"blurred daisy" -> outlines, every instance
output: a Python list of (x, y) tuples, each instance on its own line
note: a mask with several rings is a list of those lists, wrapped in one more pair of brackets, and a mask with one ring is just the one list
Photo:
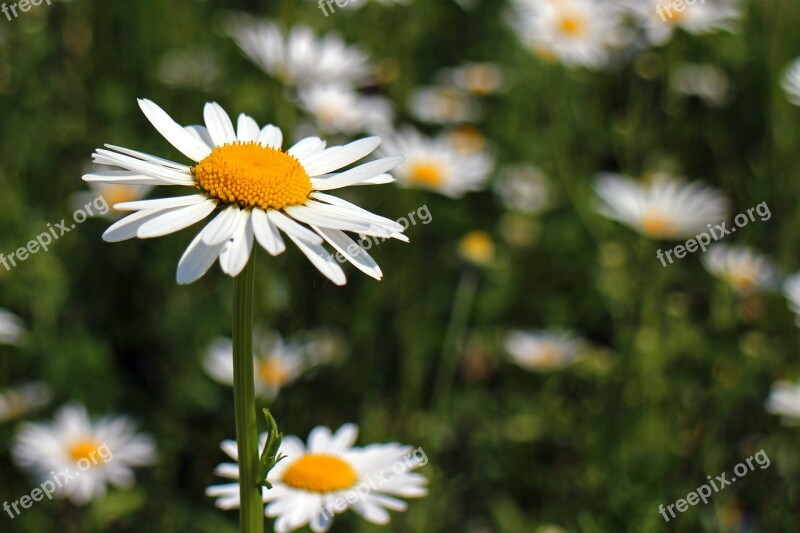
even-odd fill
[(620, 12), (612, 5), (602, 4), (594, 0), (513, 0), (512, 5), (512, 12), (509, 20), (519, 39), (529, 49), (541, 57), (556, 59), (567, 66), (580, 66), (592, 68), (604, 67), (609, 61), (612, 53), (620, 44), (622, 30)]
[(407, 159), (394, 170), (398, 183), (406, 187), (430, 190), (453, 198), (457, 198), (468, 192), (483, 189), (494, 164), (493, 157), (485, 152), (464, 154), (455, 149), (446, 135), (431, 139), (423, 137), (419, 132), (407, 127), (386, 139), (382, 151), (387, 154), (396, 151), (405, 155)]
[(680, 239), (694, 236), (708, 229), (708, 225), (718, 223), (725, 219), (727, 210), (727, 201), (717, 190), (703, 186), (696, 182), (687, 184), (681, 179), (664, 174), (655, 174), (648, 183), (642, 183), (621, 175), (611, 174), (601, 174), (594, 188), (602, 201), (598, 209), (602, 215), (625, 224), (644, 235), (654, 239)]
[[(312, 357), (309, 350), (311, 346), (295, 343), (286, 343), (276, 333), (270, 336), (262, 335), (257, 336), (254, 349), (255, 389), (256, 395), (268, 400), (273, 399), (279, 392), (281, 388), (296, 380), (306, 370), (314, 365), (328, 362), (319, 357)], [(233, 366), (233, 349), (232, 340), (225, 338), (220, 338), (213, 341), (208, 348), (203, 363), (208, 374), (219, 383), (232, 386), (234, 381)]]
[[(139, 184), (109, 183), (91, 182), (89, 185), (90, 191), (82, 191), (74, 194), (70, 203), (77, 209), (81, 209), (86, 205), (99, 197), (103, 199), (107, 207), (105, 214), (99, 211), (91, 214), (113, 220), (117, 219), (128, 213), (113, 208), (114, 205), (129, 202), (141, 200), (149, 194), (153, 189), (153, 185)], [(95, 173), (104, 171), (99, 169), (95, 169), (91, 172)], [(108, 170), (115, 171), (114, 167), (109, 167)]]
[(465, 154), (474, 154), (483, 151), (487, 145), (486, 137), (475, 127), (466, 125), (460, 125), (449, 130), (444, 134), (448, 139), (451, 146), (460, 153)]
[(537, 214), (546, 209), (550, 202), (550, 189), (547, 178), (537, 166), (521, 164), (504, 169), (502, 176), (495, 186), (495, 190), (501, 201), (507, 209), (529, 214)]
[(556, 370), (575, 362), (584, 346), (584, 341), (567, 332), (553, 331), (538, 331), (534, 332), (512, 331), (505, 338), (505, 348), (515, 363), (527, 370), (538, 372)]
[[(263, 489), (266, 516), (276, 518), (274, 528), (275, 532), (289, 532), (307, 525), (315, 532), (328, 531), (335, 515), (351, 509), (367, 521), (381, 525), (389, 523), (390, 516), (387, 510), (404, 511), (408, 505), (398, 497), (410, 498), (427, 495), (426, 478), (412, 470), (427, 463), (427, 457), (418, 449), (396, 443), (374, 444), (363, 447), (354, 447), (358, 432), (357, 426), (348, 423), (333, 433), (326, 427), (318, 426), (310, 432), (307, 446), (296, 436), (286, 436), (278, 451), (286, 456), (269, 472), (267, 479), (273, 486), (271, 490)], [(234, 509), (240, 506), (238, 482), (212, 486), (205, 491), (208, 496), (217, 498), (216, 505), (223, 509)], [(237, 481), (239, 472), (237, 463), (222, 463), (215, 470), (216, 475)], [(236, 441), (228, 440), (222, 443), (221, 449), (236, 462), (238, 457)], [(262, 434), (259, 449), (266, 443), (266, 434)]]
[(369, 132), (389, 128), (393, 120), (393, 112), (391, 104), (387, 99), (379, 96), (365, 96), (357, 92), (349, 86), (341, 84), (315, 84), (302, 88), (298, 92), (298, 98), (300, 107), (314, 118), (317, 127), (326, 133), (342, 133), (346, 135), (350, 135), (361, 132)]
[(467, 63), (461, 66), (454, 68), (445, 70), (442, 75), (442, 82), (477, 96), (483, 96), (493, 94), (504, 89), (506, 81), (504, 71), (494, 63), (484, 62), (482, 63)]
[(0, 344), (19, 345), (26, 333), (22, 319), (10, 312), (4, 309), (0, 308)]
[(302, 25), (296, 25), (285, 35), (278, 25), (270, 21), (260, 21), (245, 15), (231, 16), (226, 26), (226, 30), (248, 57), (258, 66), (268, 74), (279, 79), (285, 84), (291, 86), (313, 83), (334, 83), (359, 84), (366, 81), (373, 72), (368, 55), (357, 48), (349, 46), (337, 35), (331, 32), (319, 39), (309, 27)]
[(676, 29), (682, 29), (689, 33), (697, 35), (711, 33), (722, 30), (729, 31), (734, 31), (734, 23), (741, 15), (741, 10), (737, 1), (729, 0), (717, 0), (705, 2), (696, 2), (692, 5), (685, 4), (682, 11), (676, 10), (673, 0), (628, 0), (625, 5), (628, 10), (644, 31), (646, 40), (653, 45), (660, 46), (671, 40)]
[(730, 83), (727, 76), (723, 70), (713, 65), (684, 64), (677, 67), (672, 78), (672, 86), (674, 90), (684, 95), (698, 97), (710, 106), (723, 106), (728, 100)]
[(52, 479), (67, 468), (74, 474), (72, 479), (62, 480), (55, 495), (68, 499), (76, 505), (83, 505), (94, 499), (105, 495), (108, 484), (122, 488), (131, 488), (135, 481), (133, 468), (153, 464), (155, 460), (155, 445), (150, 437), (135, 433), (135, 427), (127, 417), (108, 417), (95, 422), (90, 419), (84, 407), (79, 405), (67, 405), (58, 410), (53, 423), (24, 423), (16, 436), (12, 448), (12, 456), (18, 465), (31, 469), (41, 480)]
[(778, 381), (773, 384), (770, 394), (765, 404), (765, 408), (768, 413), (781, 416), (784, 424), (794, 426), (800, 425), (800, 384), (795, 384), (785, 381)]
[(431, 124), (450, 124), (476, 121), (480, 115), (479, 105), (466, 93), (449, 87), (435, 86), (416, 88), (408, 98), (408, 108), (413, 117), (419, 121)]
[(719, 244), (714, 244), (703, 257), (704, 266), (713, 275), (725, 281), (740, 294), (749, 294), (773, 288), (777, 285), (778, 273), (772, 264), (764, 257), (748, 247), (740, 246), (736, 247)]
[(20, 417), (48, 404), (52, 398), (52, 392), (49, 386), (40, 382), (32, 382), (19, 387), (5, 390), (0, 393), (0, 422), (6, 422)]
[(493, 259), (495, 255), (495, 245), (493, 240), (487, 232), (483, 231), (471, 231), (459, 240), (459, 254), (464, 260), (479, 266), (483, 266), (489, 264)]
[(145, 185), (179, 185), (191, 188), (195, 194), (115, 204), (116, 209), (135, 212), (112, 225), (103, 235), (104, 241), (115, 242), (133, 238), (160, 237), (188, 227), (206, 218), (220, 206), (222, 210), (194, 239), (179, 262), (177, 276), (178, 284), (188, 284), (202, 277), (218, 258), (223, 271), (233, 278), (241, 272), (249, 259), (255, 240), (273, 256), (282, 253), (286, 248), (280, 232), (289, 237), (321, 272), (338, 285), (346, 284), (344, 272), (322, 243), (326, 241), (360, 270), (377, 279), (383, 277), (380, 268), (344, 231), (407, 241), (401, 225), (324, 192), (353, 185), (387, 183), (394, 181), (386, 172), (402, 162), (404, 156), (393, 156), (362, 164), (343, 172), (334, 172), (370, 154), (381, 144), (378, 137), (365, 138), (343, 146), (326, 148), (326, 143), (317, 137), (306, 138), (285, 152), (281, 148), (283, 135), (280, 129), (270, 124), (261, 129), (252, 118), (241, 113), (235, 130), (227, 113), (216, 103), (206, 104), (204, 112), (206, 126), (181, 127), (164, 111), (150, 100), (139, 100), (141, 109), (159, 133), (187, 157), (198, 163), (191, 167), (128, 149), (109, 145), (92, 156), (95, 163), (118, 166), (122, 171), (89, 173), (82, 178), (89, 182)]
[(786, 69), (784, 73), (781, 85), (786, 94), (788, 101), (795, 105), (800, 106), (800, 58), (792, 62)]
[(796, 273), (785, 280), (783, 286), (783, 291), (785, 296), (789, 301), (789, 308), (795, 315), (795, 321), (799, 328), (800, 326), (800, 273)]

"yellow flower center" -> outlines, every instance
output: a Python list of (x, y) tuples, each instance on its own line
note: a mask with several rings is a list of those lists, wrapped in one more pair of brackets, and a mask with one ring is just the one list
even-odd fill
[(470, 154), (479, 152), (485, 147), (485, 139), (478, 129), (470, 126), (460, 126), (453, 129), (449, 135), (451, 143), (456, 150), (462, 153)]
[(444, 173), (442, 168), (439, 164), (431, 162), (420, 162), (412, 165), (408, 180), (413, 184), (420, 185), (436, 189), (441, 188), (444, 183)]
[(538, 355), (535, 361), (535, 365), (546, 368), (551, 368), (557, 366), (561, 361), (562, 350), (559, 346), (553, 343), (546, 342), (542, 344)]
[(736, 289), (741, 290), (745, 290), (753, 288), (756, 284), (754, 272), (743, 271), (729, 274), (728, 282)]
[(276, 357), (268, 357), (261, 361), (258, 366), (258, 374), (263, 382), (270, 386), (277, 387), (286, 383), (289, 377), (289, 373), (288, 370), (281, 360)]
[(98, 449), (101, 445), (95, 438), (87, 437), (77, 441), (70, 447), (69, 452), (70, 457), (76, 462), (82, 459), (86, 459), (87, 461), (94, 462), (98, 457)]
[(236, 204), (243, 208), (281, 209), (287, 206), (304, 204), (312, 189), (310, 178), (303, 167), (296, 158), (278, 149), (268, 148), (254, 142), (236, 142), (217, 147), (192, 170), (198, 186), (210, 196), (228, 204)]
[(664, 214), (656, 210), (650, 210), (645, 213), (642, 218), (642, 230), (648, 235), (655, 238), (669, 238), (675, 235), (676, 231), (676, 227), (669, 220)]
[(336, 456), (325, 454), (307, 454), (292, 464), (283, 475), (282, 481), (291, 487), (312, 492), (323, 493), (338, 491), (350, 488), (356, 484), (358, 477), (355, 471), (348, 463)]
[(493, 258), (495, 249), (494, 244), (491, 238), (486, 232), (480, 231), (474, 231), (464, 236), (460, 242), (459, 247), (462, 257), (468, 261), (479, 264), (483, 264), (488, 262)]
[(559, 20), (558, 27), (559, 31), (563, 34), (572, 37), (576, 37), (585, 34), (586, 25), (583, 19), (575, 15), (568, 15), (563, 17)]

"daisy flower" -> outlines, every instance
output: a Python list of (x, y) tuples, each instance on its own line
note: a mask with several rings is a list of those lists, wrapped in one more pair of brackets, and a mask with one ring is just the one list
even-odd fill
[(410, 128), (406, 128), (387, 138), (382, 151), (386, 153), (403, 153), (406, 157), (406, 161), (394, 170), (398, 183), (406, 187), (430, 190), (452, 198), (457, 198), (468, 192), (482, 190), (494, 165), (494, 158), (484, 151), (467, 154), (462, 153), (453, 146), (449, 137), (445, 134), (432, 139), (423, 137), (419, 132)]
[(338, 263), (322, 245), (325, 241), (363, 272), (377, 279), (383, 276), (376, 262), (343, 231), (349, 231), (361, 234), (407, 241), (401, 225), (325, 192), (353, 185), (387, 183), (394, 181), (386, 172), (404, 160), (403, 156), (392, 156), (362, 164), (343, 172), (334, 172), (372, 153), (381, 142), (377, 137), (364, 138), (343, 146), (327, 148), (324, 141), (315, 137), (305, 138), (286, 151), (281, 150), (283, 133), (272, 124), (260, 129), (253, 118), (240, 114), (235, 130), (227, 113), (216, 103), (206, 103), (204, 114), (206, 126), (181, 127), (153, 102), (140, 99), (140, 107), (155, 129), (196, 165), (189, 166), (125, 148), (107, 145), (107, 149), (98, 149), (93, 156), (94, 163), (117, 166), (122, 170), (89, 174), (82, 178), (88, 182), (187, 186), (194, 194), (116, 204), (116, 209), (134, 213), (110, 226), (103, 235), (104, 241), (115, 242), (133, 238), (153, 238), (173, 233), (201, 221), (220, 208), (214, 219), (194, 238), (178, 264), (177, 277), (178, 284), (188, 284), (202, 277), (218, 258), (222, 271), (233, 278), (241, 272), (249, 259), (255, 240), (273, 256), (285, 251), (283, 232), (322, 273), (338, 285), (346, 284), (346, 277)]
[[(285, 343), (276, 333), (270, 336), (262, 335), (258, 336), (254, 344), (255, 391), (256, 395), (268, 400), (272, 399), (279, 393), (280, 389), (299, 378), (303, 372), (313, 366), (328, 362), (318, 357), (313, 359), (310, 354), (311, 344)], [(225, 338), (214, 339), (209, 346), (203, 364), (208, 374), (219, 383), (232, 386), (234, 381), (233, 356), (232, 340)]]
[(538, 331), (534, 332), (512, 331), (505, 338), (505, 348), (515, 363), (525, 369), (536, 372), (549, 371), (562, 368), (574, 362), (578, 357), (585, 343), (584, 341), (567, 332), (555, 331)]
[(300, 107), (314, 118), (317, 127), (325, 133), (340, 133), (348, 135), (366, 131), (373, 131), (387, 128), (391, 125), (394, 115), (391, 104), (387, 99), (379, 96), (364, 96), (357, 92), (349, 86), (342, 84), (314, 84), (303, 88), (298, 91), (298, 99)]
[(413, 117), (419, 121), (431, 124), (450, 124), (468, 122), (472, 122), (478, 119), (480, 115), (480, 106), (466, 93), (450, 87), (436, 86), (416, 88), (408, 98), (408, 108)]
[[(334, 516), (350, 509), (369, 522), (384, 525), (391, 520), (387, 510), (404, 511), (408, 505), (398, 497), (410, 498), (427, 495), (426, 477), (411, 470), (428, 463), (423, 450), (396, 443), (373, 444), (362, 447), (354, 447), (358, 432), (357, 425), (345, 424), (332, 434), (329, 428), (320, 426), (310, 431), (307, 446), (296, 436), (287, 436), (283, 440), (278, 453), (287, 456), (269, 472), (267, 479), (273, 486), (271, 490), (263, 489), (266, 516), (276, 518), (274, 528), (275, 532), (289, 532), (307, 525), (315, 532), (327, 531), (331, 526)], [(216, 505), (223, 509), (239, 508), (239, 486), (237, 482), (207, 487), (206, 495), (217, 498)], [(222, 463), (215, 470), (216, 475), (238, 481), (239, 471), (237, 463)], [(228, 440), (222, 443), (221, 448), (235, 462), (238, 457), (236, 441)], [(259, 448), (264, 448), (267, 435), (262, 433)]]
[(541, 57), (555, 59), (568, 66), (579, 66), (591, 68), (600, 68), (609, 63), (613, 51), (620, 46), (621, 36), (621, 22), (620, 11), (609, 5), (595, 0), (514, 0), (509, 20), (518, 37), (525, 47)]
[(778, 277), (777, 271), (767, 259), (750, 248), (742, 246), (737, 247), (720, 244), (714, 244), (703, 258), (703, 264), (711, 274), (725, 281), (736, 291), (741, 294), (749, 294), (773, 288), (777, 285)]
[(4, 309), (0, 308), (0, 344), (19, 345), (26, 333), (22, 319), (10, 312)]
[(785, 381), (779, 381), (773, 384), (770, 394), (765, 404), (765, 409), (768, 413), (781, 416), (784, 424), (793, 426), (800, 425), (800, 384), (796, 384)]
[(135, 482), (133, 467), (151, 465), (155, 460), (155, 445), (150, 437), (136, 433), (133, 423), (126, 417), (109, 417), (93, 422), (89, 417), (84, 407), (79, 405), (67, 405), (58, 410), (52, 423), (26, 423), (22, 425), (13, 442), (12, 455), (17, 465), (30, 469), (42, 480), (53, 479), (66, 469), (73, 473), (70, 479), (57, 478), (60, 482), (56, 495), (68, 499), (76, 505), (82, 505), (106, 494), (108, 484), (122, 488), (130, 488)]
[(692, 5), (685, 5), (682, 11), (676, 10), (673, 0), (630, 0), (624, 5), (643, 30), (648, 43), (657, 46), (665, 44), (672, 39), (676, 29), (681, 29), (691, 34), (699, 35), (722, 31), (734, 31), (734, 22), (741, 16), (741, 10), (737, 1), (727, 0), (718, 0), (702, 2), (696, 2)]
[(495, 256), (495, 245), (493, 240), (487, 232), (483, 231), (472, 231), (463, 236), (459, 241), (458, 246), (459, 255), (466, 261), (478, 266), (485, 266), (492, 262)]
[(20, 417), (48, 404), (52, 398), (52, 392), (49, 386), (43, 383), (37, 382), (32, 382), (13, 389), (6, 389), (0, 393), (0, 422), (6, 422)]
[(477, 96), (483, 96), (493, 94), (505, 89), (506, 79), (503, 69), (494, 63), (484, 62), (482, 63), (466, 63), (458, 67), (445, 70), (442, 75), (443, 82), (456, 88)]
[(251, 60), (266, 73), (281, 80), (287, 86), (300, 86), (312, 83), (339, 83), (359, 85), (367, 81), (373, 72), (368, 55), (359, 49), (348, 45), (336, 34), (329, 33), (319, 39), (311, 29), (303, 25), (296, 25), (286, 35), (277, 24), (270, 21), (260, 21), (245, 15), (238, 15), (230, 18), (226, 27), (228, 33), (247, 56)]
[(594, 188), (602, 202), (598, 209), (602, 215), (627, 225), (645, 236), (655, 239), (681, 239), (690, 237), (707, 230), (709, 225), (718, 223), (725, 219), (727, 211), (727, 201), (717, 190), (703, 186), (696, 182), (687, 184), (681, 179), (662, 174), (655, 174), (648, 183), (642, 183), (625, 176), (613, 174), (601, 174)]
[(796, 273), (785, 280), (783, 286), (783, 291), (785, 296), (789, 301), (789, 309), (796, 315), (795, 322), (800, 328), (800, 273)]
[(506, 168), (501, 178), (495, 186), (495, 191), (503, 204), (507, 209), (529, 214), (538, 214), (548, 207), (550, 200), (550, 188), (546, 176), (538, 167), (531, 165), (519, 165)]
[(784, 73), (782, 80), (781, 85), (786, 94), (788, 101), (795, 105), (800, 106), (800, 58), (799, 58), (789, 64)]

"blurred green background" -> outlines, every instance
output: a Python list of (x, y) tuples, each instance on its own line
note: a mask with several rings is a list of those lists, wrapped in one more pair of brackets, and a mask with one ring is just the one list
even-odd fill
[[(388, 242), (370, 251), (386, 273), (378, 283), (349, 269), (345, 288), (330, 285), (295, 248), (277, 258), (258, 257), (256, 322), (288, 336), (319, 328), (335, 331), (345, 340), (347, 357), (290, 385), (269, 405), (283, 431), (304, 438), (313, 426), (358, 422), (361, 444), (396, 440), (424, 448), (431, 462), (420, 471), (430, 478), (430, 494), (394, 516), (389, 531), (435, 532), (620, 531), (796, 531), (800, 526), (800, 436), (762, 408), (773, 379), (800, 377), (797, 329), (780, 294), (743, 302), (705, 272), (697, 254), (665, 269), (654, 259), (657, 245), (594, 213), (593, 177), (603, 169), (639, 175), (658, 167), (715, 184), (733, 201), (733, 214), (766, 200), (773, 219), (748, 226), (736, 239), (769, 254), (787, 273), (798, 267), (800, 109), (789, 106), (777, 83), (786, 64), (800, 53), (800, 5), (788, 1), (750, 2), (737, 33), (698, 38), (679, 34), (669, 46), (642, 52), (608, 71), (570, 70), (537, 60), (521, 48), (503, 22), (505, 3), (484, 1), (468, 12), (448, 0), (417, 0), (405, 8), (375, 5), (325, 18), (312, 2), (183, 1), (72, 2), (37, 7), (12, 22), (0, 18), (0, 251), (10, 252), (73, 211), (69, 195), (86, 188), (80, 179), (95, 148), (109, 142), (183, 162), (142, 116), (135, 98), (150, 97), (182, 124), (198, 123), (206, 100), (292, 131), (301, 117), (281, 86), (253, 66), (218, 28), (226, 10), (239, 10), (321, 30), (335, 29), (398, 75), (381, 90), (400, 105), (414, 87), (430, 83), (438, 69), (470, 60), (494, 61), (506, 69), (511, 82), (506, 94), (487, 97), (480, 127), (501, 163), (534, 163), (550, 175), (554, 201), (549, 212), (523, 220), (532, 242), (525, 247), (506, 239), (507, 215), (490, 190), (456, 200), (388, 185), (347, 193), (359, 205), (394, 219), (427, 204), (434, 221), (408, 229), (411, 244)], [(230, 334), (232, 282), (217, 269), (188, 288), (174, 284), (175, 267), (194, 232), (107, 245), (100, 237), (108, 221), (91, 219), (9, 273), (0, 267), (0, 304), (23, 317), (32, 335), (24, 348), (0, 347), (0, 384), (7, 386), (33, 379), (49, 382), (56, 393), (54, 404), (32, 418), (41, 418), (68, 400), (81, 401), (95, 414), (128, 413), (158, 441), (158, 465), (137, 471), (137, 485), (81, 508), (57, 501), (38, 504), (13, 521), (0, 516), (1, 531), (237, 531), (237, 513), (218, 511), (203, 493), (223, 455), (218, 442), (234, 435), (232, 391), (206, 377), (200, 359), (211, 338)], [(505, 361), (501, 340), (508, 329), (571, 328), (593, 342), (594, 355), (567, 371), (533, 375)], [(726, 72), (734, 89), (730, 105), (713, 108), (669, 90), (670, 70), (685, 62), (711, 62)], [(666, 525), (656, 511), (763, 448), (773, 462)], [(453, 338), (459, 357), (453, 389), (435, 403), (435, 382), (457, 286), (466, 275), (478, 280), (465, 331)], [(158, 72), (164, 56), (177, 50), (209, 54), (218, 73), (204, 81), (166, 84)], [(12, 463), (8, 451), (15, 423), (0, 425), (0, 500), (14, 500), (34, 487), (33, 479)], [(484, 269), (465, 264), (457, 254), (458, 239), (471, 230), (486, 230), (496, 238), (496, 258)], [(350, 513), (336, 519), (333, 532), (380, 530)]]

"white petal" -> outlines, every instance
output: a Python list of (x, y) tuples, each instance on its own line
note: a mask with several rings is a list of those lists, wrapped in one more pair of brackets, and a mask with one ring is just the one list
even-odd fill
[[(350, 143), (342, 147), (338, 147), (330, 148), (308, 158), (303, 164), (304, 168), (310, 177), (317, 176), (340, 169), (360, 159), (373, 152), (379, 145), (381, 141), (379, 137), (368, 137)], [(335, 148), (336, 152), (332, 152)]]
[(242, 113), (239, 115), (237, 123), (237, 140), (243, 142), (256, 141), (260, 132), (257, 122), (252, 118)]
[(281, 149), (283, 137), (281, 129), (271, 124), (265, 126), (260, 132), (257, 139), (258, 143), (266, 147), (272, 147), (270, 148)]
[(285, 244), (277, 228), (271, 221), (265, 212), (258, 209), (253, 209), (251, 216), (251, 223), (253, 227), (254, 234), (260, 245), (268, 251), (271, 255), (275, 256), (281, 254), (285, 249)]
[(401, 155), (396, 155), (365, 163), (352, 169), (325, 179), (312, 179), (312, 184), (315, 190), (329, 190), (353, 185), (375, 177), (393, 168), (402, 162), (406, 158)]
[(144, 239), (149, 238), (160, 237), (178, 231), (194, 224), (204, 219), (216, 208), (217, 204), (216, 200), (209, 199), (200, 203), (162, 213), (158, 216), (151, 219), (141, 225), (137, 231), (137, 237)]
[(189, 173), (166, 167), (156, 162), (146, 161), (111, 151), (98, 148), (92, 157), (94, 163), (117, 166), (136, 173), (141, 173), (156, 178), (168, 181), (177, 185), (194, 185), (194, 177)]
[[(370, 234), (375, 233), (376, 227), (365, 221), (345, 216), (339, 213), (324, 210), (318, 206), (290, 206), (284, 209), (288, 215), (295, 219), (310, 225), (355, 232)], [(379, 235), (388, 237), (389, 233), (385, 231), (379, 232)]]
[(389, 184), (393, 183), (397, 180), (389, 174), (384, 173), (369, 179), (353, 185), (355, 186), (378, 185)]
[(321, 237), (305, 227), (278, 211), (272, 210), (268, 210), (267, 215), (272, 223), (288, 235), (305, 241), (311, 244), (321, 245), (323, 241)]
[(298, 159), (302, 164), (305, 159), (314, 154), (325, 149), (325, 142), (319, 138), (315, 137), (308, 137), (298, 142), (288, 150), (288, 153)]
[(317, 269), (337, 285), (341, 286), (346, 283), (346, 277), (343, 271), (332, 256), (320, 245), (315, 245), (299, 239), (288, 233), (287, 235), (298, 247), (306, 256)]
[(190, 172), (190, 167), (183, 164), (174, 162), (167, 159), (131, 149), (106, 143), (105, 147), (123, 154), (128, 155), (146, 162), (154, 162), (158, 164), (180, 172), (185, 174)]
[(186, 250), (179, 262), (177, 270), (177, 283), (183, 285), (191, 283), (195, 281), (204, 275), (217, 259), (221, 250), (221, 246), (208, 246), (203, 243), (199, 233)]
[(238, 223), (242, 210), (236, 206), (232, 206), (225, 209), (206, 226), (202, 233), (202, 239), (205, 244), (211, 246), (220, 245), (231, 238), (238, 227)]
[(239, 221), (238, 226), (232, 237), (223, 247), (219, 258), (221, 267), (224, 272), (232, 277), (239, 275), (246, 265), (250, 257), (252, 250), (254, 237), (251, 224), (249, 222), (250, 214), (246, 211), (240, 211), (245, 215), (238, 217)]
[(123, 218), (112, 225), (104, 232), (102, 237), (105, 242), (118, 242), (136, 237), (139, 228), (145, 223), (153, 218), (160, 215), (166, 211), (157, 209), (156, 211), (139, 211)]
[(156, 129), (166, 140), (187, 157), (198, 162), (205, 158), (211, 151), (209, 147), (200, 142), (172, 119), (167, 113), (152, 101), (145, 99), (139, 99), (138, 102), (140, 107), (147, 118)]
[(230, 117), (220, 105), (215, 102), (210, 102), (205, 105), (204, 110), (204, 119), (210, 135), (216, 146), (232, 143), (236, 141), (236, 137)]
[(179, 197), (171, 197), (136, 201), (119, 203), (114, 206), (115, 209), (125, 211), (152, 210), (158, 210), (185, 206), (200, 203), (208, 199), (205, 195), (198, 194)]
[(382, 280), (382, 272), (380, 268), (370, 255), (353, 240), (340, 230), (321, 228), (313, 227), (332, 247), (346, 258), (357, 268), (374, 279)]
[(194, 137), (213, 150), (215, 146), (213, 141), (206, 127), (201, 125), (190, 125), (183, 128)]
[(169, 181), (127, 171), (102, 171), (83, 175), (82, 179), (87, 182), (92, 183), (102, 183), (124, 185), (169, 185), (174, 184)]

